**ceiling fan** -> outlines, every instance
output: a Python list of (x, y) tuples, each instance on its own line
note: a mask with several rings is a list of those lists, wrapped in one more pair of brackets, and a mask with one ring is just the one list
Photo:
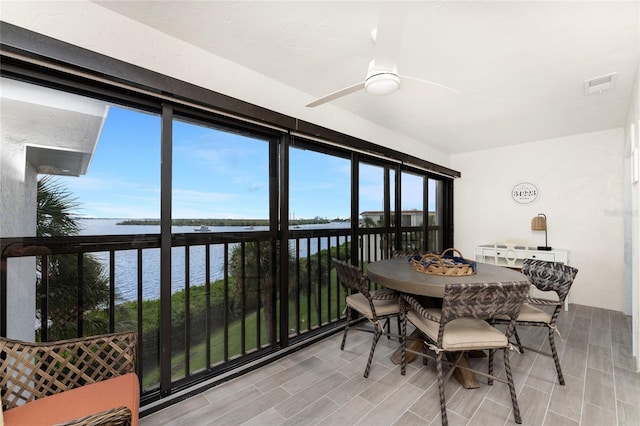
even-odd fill
[(443, 85), (433, 82), (413, 77), (398, 74), (396, 61), (400, 48), (406, 12), (406, 7), (403, 2), (387, 2), (383, 8), (379, 19), (377, 28), (372, 31), (372, 37), (375, 43), (375, 57), (369, 64), (368, 70), (365, 80), (339, 90), (322, 97), (306, 105), (308, 107), (315, 107), (363, 89), (369, 94), (380, 95), (387, 95), (401, 88), (404, 90), (428, 94), (434, 87), (457, 93), (458, 91)]

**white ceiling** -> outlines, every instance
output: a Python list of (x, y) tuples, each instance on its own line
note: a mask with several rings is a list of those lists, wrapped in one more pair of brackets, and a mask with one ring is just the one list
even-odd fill
[[(398, 73), (437, 82), (461, 91), (459, 95), (435, 90), (428, 96), (400, 89), (391, 95), (378, 97), (361, 92), (333, 101), (333, 105), (417, 140), (423, 141), (450, 153), (459, 153), (624, 126), (640, 55), (639, 38), (639, 1), (525, 1), (492, 2), (423, 1), (409, 2), (398, 66)], [(369, 33), (375, 28), (384, 2), (302, 1), (260, 2), (188, 1), (95, 1), (100, 5), (309, 94), (309, 101), (363, 80), (375, 49)], [(586, 96), (583, 91), (584, 80), (618, 72), (616, 87), (612, 90)]]

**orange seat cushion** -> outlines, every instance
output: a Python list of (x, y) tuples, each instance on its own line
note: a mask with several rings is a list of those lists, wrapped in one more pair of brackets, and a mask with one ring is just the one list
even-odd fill
[(132, 411), (132, 426), (136, 426), (138, 423), (140, 396), (138, 377), (134, 372), (124, 375), (45, 397), (11, 409), (4, 412), (4, 418), (5, 426), (28, 426), (49, 425), (66, 422), (122, 406), (126, 406)]

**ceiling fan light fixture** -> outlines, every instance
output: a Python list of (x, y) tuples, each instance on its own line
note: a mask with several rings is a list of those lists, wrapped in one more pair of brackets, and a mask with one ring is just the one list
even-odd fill
[(375, 95), (387, 95), (394, 92), (399, 88), (400, 82), (398, 75), (393, 73), (386, 72), (384, 73), (376, 74), (369, 77), (367, 79), (365, 82), (365, 89), (367, 93)]

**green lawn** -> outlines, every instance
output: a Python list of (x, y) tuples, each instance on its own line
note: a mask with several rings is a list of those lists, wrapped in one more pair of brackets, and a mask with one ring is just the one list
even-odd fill
[[(242, 323), (239, 319), (230, 323), (228, 331), (228, 352), (231, 359), (241, 355), (241, 331)], [(206, 340), (192, 345), (190, 351), (190, 366), (191, 374), (206, 369)], [(256, 312), (245, 315), (245, 350), (248, 354), (258, 349), (256, 343), (256, 329), (257, 325)], [(211, 365), (224, 363), (224, 330), (220, 328), (211, 334)], [(333, 319), (342, 314), (342, 309), (344, 305), (344, 292), (340, 286), (337, 292), (335, 271), (332, 271), (331, 284), (332, 282), (330, 306)], [(185, 377), (185, 366), (186, 356), (184, 352), (172, 355), (171, 368), (173, 381)], [(143, 383), (143, 388), (150, 388), (158, 385), (160, 380), (159, 368), (154, 368), (144, 372)], [(321, 309), (323, 321), (327, 322), (328, 308), (327, 304), (328, 296), (328, 289), (323, 287), (321, 293), (322, 304)], [(306, 302), (306, 295), (300, 295), (301, 300), (299, 304), (299, 315), (302, 320), (306, 321), (309, 307)], [(260, 313), (261, 317), (260, 326), (261, 345), (268, 345), (263, 312), (261, 308)], [(295, 320), (295, 301), (289, 301), (290, 322), (290, 328), (294, 328)], [(314, 308), (311, 314), (312, 328), (318, 327), (318, 319)], [(340, 299), (341, 312), (336, 312), (337, 300)], [(301, 333), (310, 328), (301, 324)]]

